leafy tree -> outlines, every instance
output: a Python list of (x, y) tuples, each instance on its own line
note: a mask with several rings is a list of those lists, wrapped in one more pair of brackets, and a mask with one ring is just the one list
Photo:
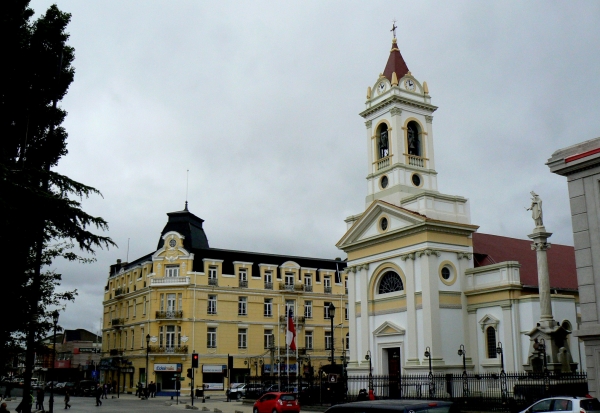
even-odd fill
[(95, 249), (114, 245), (110, 238), (93, 233), (91, 229), (107, 230), (107, 224), (102, 218), (91, 216), (81, 209), (81, 199), (100, 193), (95, 189), (51, 170), (66, 153), (67, 132), (61, 125), (67, 113), (56, 104), (65, 96), (74, 78), (74, 49), (66, 44), (70, 35), (65, 31), (72, 15), (60, 11), (56, 5), (51, 6), (40, 18), (32, 22), (33, 11), (29, 6), (29, 0), (4, 0), (0, 6), (0, 42), (5, 63), (0, 66), (0, 171), (0, 248), (5, 258), (7, 271), (2, 280), (4, 293), (16, 304), (9, 323), (0, 323), (0, 353), (26, 342), (26, 366), (24, 395), (29, 391), (36, 340), (45, 333), (50, 325), (48, 307), (74, 298), (74, 292), (55, 294), (55, 288), (60, 282), (60, 275), (50, 272), (42, 272), (43, 267), (60, 257), (69, 260), (87, 261), (69, 248), (71, 242), (85, 253), (93, 253)]

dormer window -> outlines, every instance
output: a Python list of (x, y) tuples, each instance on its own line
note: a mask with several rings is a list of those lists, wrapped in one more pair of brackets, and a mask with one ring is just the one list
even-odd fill
[(177, 265), (167, 265), (165, 268), (165, 277), (178, 277), (179, 275), (179, 266)]

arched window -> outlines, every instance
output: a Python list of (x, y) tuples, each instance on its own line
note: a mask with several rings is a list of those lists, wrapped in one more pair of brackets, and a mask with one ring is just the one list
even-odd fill
[(407, 153), (410, 155), (422, 157), (421, 139), (420, 134), (419, 127), (417, 123), (412, 121), (407, 124)]
[(379, 153), (379, 159), (385, 158), (385, 157), (389, 156), (389, 145), (388, 128), (385, 123), (379, 126), (377, 134), (377, 138)]
[(487, 348), (487, 354), (488, 358), (497, 358), (496, 341), (496, 331), (494, 327), (490, 326), (486, 328)]
[(404, 289), (401, 277), (394, 271), (387, 271), (382, 277), (379, 286), (378, 293), (383, 294), (392, 292), (403, 291)]

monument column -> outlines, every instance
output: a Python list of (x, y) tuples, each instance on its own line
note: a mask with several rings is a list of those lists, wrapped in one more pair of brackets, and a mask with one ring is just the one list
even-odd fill
[(533, 240), (531, 248), (536, 251), (538, 274), (538, 281), (540, 305), (540, 326), (547, 328), (554, 327), (556, 323), (553, 318), (552, 312), (550, 292), (550, 285), (547, 258), (547, 249), (551, 248), (547, 240), (553, 233), (546, 232), (544, 226), (540, 226), (535, 228), (533, 233), (527, 236)]

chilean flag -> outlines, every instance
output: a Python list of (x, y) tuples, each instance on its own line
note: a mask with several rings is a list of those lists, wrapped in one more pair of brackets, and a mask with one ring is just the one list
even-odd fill
[(293, 317), (292, 309), (290, 307), (288, 314), (288, 320), (286, 338), (286, 345), (292, 350), (296, 350), (296, 332)]

